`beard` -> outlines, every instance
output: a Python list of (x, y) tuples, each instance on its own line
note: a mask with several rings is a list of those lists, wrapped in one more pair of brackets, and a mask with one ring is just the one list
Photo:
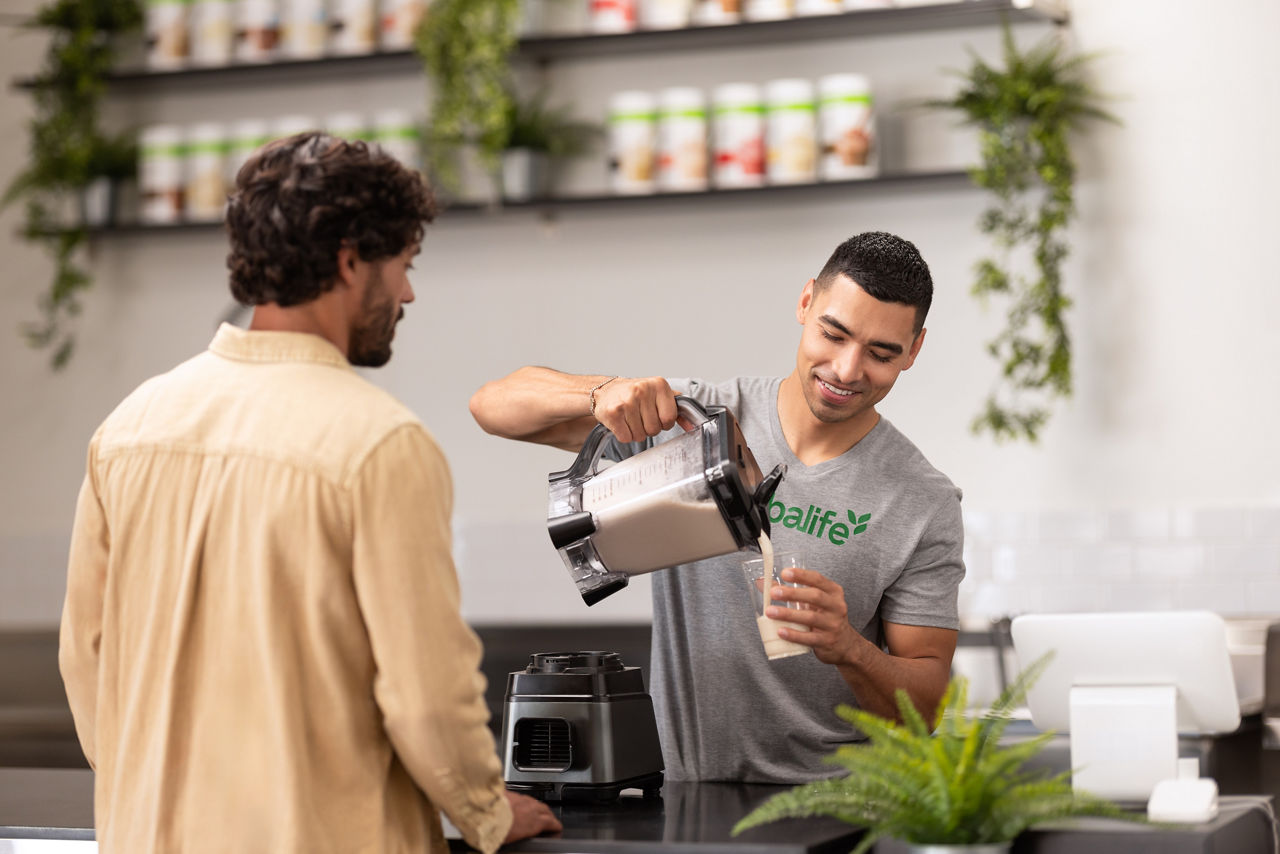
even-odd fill
[(397, 323), (404, 315), (403, 308), (397, 308), (395, 302), (382, 294), (381, 279), (371, 283), (362, 302), (360, 314), (350, 333), (348, 361), (354, 366), (375, 368), (385, 365), (392, 355), (392, 341)]

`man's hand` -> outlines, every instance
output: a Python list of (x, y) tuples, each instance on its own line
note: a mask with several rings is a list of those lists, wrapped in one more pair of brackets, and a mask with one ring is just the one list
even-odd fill
[(507, 790), (505, 794), (511, 808), (513, 819), (511, 827), (503, 842), (505, 844), (532, 837), (545, 832), (559, 832), (564, 828), (546, 804), (534, 798)]
[(880, 716), (893, 719), (899, 715), (895, 693), (899, 689), (905, 689), (916, 707), (928, 720), (933, 718), (948, 681), (951, 661), (956, 645), (957, 631), (947, 629), (882, 622), (887, 653), (859, 633), (848, 621), (847, 607), (841, 585), (812, 570), (788, 568), (781, 571), (782, 580), (807, 585), (797, 588), (774, 585), (771, 598), (801, 603), (805, 607), (800, 610), (772, 606), (765, 612), (768, 617), (811, 627), (809, 632), (779, 627), (778, 634), (783, 639), (811, 647), (819, 661), (836, 666), (845, 682), (850, 686), (860, 707)]
[(620, 442), (642, 441), (674, 426), (677, 422), (678, 411), (674, 392), (663, 377), (635, 378), (621, 377), (606, 384), (595, 393), (595, 418), (610, 429)]
[(808, 632), (779, 627), (778, 633), (783, 639), (811, 647), (819, 660), (828, 664), (846, 664), (851, 660), (854, 647), (858, 642), (866, 643), (848, 621), (847, 605), (842, 586), (816, 571), (796, 568), (782, 569), (781, 576), (783, 581), (798, 583), (805, 586), (796, 588), (776, 585), (771, 590), (771, 600), (795, 601), (804, 607), (800, 610), (771, 605), (766, 612), (767, 617), (810, 627)]

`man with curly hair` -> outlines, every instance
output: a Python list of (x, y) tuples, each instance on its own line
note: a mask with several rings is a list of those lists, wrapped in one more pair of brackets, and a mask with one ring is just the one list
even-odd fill
[(545, 804), (505, 790), (483, 698), (480, 642), (462, 620), (450, 545), (451, 481), (446, 461), (431, 435), (407, 408), (352, 369), (386, 364), (403, 304), (415, 299), (407, 274), (435, 208), (422, 178), (377, 148), (307, 132), (267, 145), (242, 168), (227, 212), (231, 290), (239, 301), (255, 306), (249, 330), (222, 325), (207, 351), (138, 387), (100, 426), (89, 445), (87, 472), (77, 506), (61, 631), (60, 664), (81, 744), (94, 770), (97, 840), (103, 852), (444, 852), (441, 812), (482, 852), (560, 826)]

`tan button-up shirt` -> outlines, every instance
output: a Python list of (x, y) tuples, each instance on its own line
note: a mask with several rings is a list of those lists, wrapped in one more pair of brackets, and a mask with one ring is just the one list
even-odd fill
[(101, 851), (128, 854), (148, 852), (446, 852), (438, 807), (477, 849), (496, 849), (512, 823), (483, 696), (480, 641), (461, 619), (450, 537), (452, 487), (447, 464), (433, 439), (412, 412), (358, 375), (336, 348), (318, 336), (221, 327), (207, 351), (139, 387), (108, 417), (90, 442), (86, 477), (78, 501), (61, 632), (60, 665), (81, 743), (96, 772), (96, 825)]

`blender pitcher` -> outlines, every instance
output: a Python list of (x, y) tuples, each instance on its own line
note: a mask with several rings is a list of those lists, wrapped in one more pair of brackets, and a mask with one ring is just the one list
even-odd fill
[(597, 424), (570, 469), (549, 474), (549, 534), (585, 602), (590, 606), (627, 585), (630, 576), (746, 549), (759, 550), (758, 538), (769, 529), (767, 506), (786, 470), (780, 463), (764, 478), (731, 411), (721, 406), (704, 407), (689, 397), (678, 396), (678, 410), (696, 427), (604, 469), (598, 468), (611, 431)]

